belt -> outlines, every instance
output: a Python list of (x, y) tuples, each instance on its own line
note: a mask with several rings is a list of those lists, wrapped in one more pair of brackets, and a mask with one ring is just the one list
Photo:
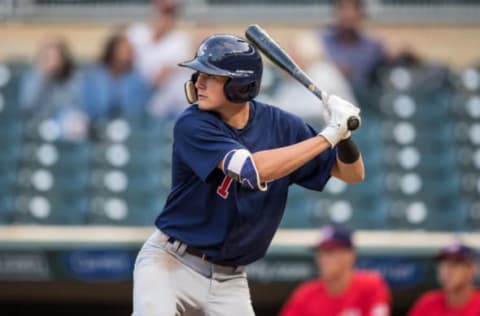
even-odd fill
[[(197, 248), (189, 246), (186, 246), (185, 252), (186, 252), (194, 256), (201, 258), (202, 260), (206, 260), (209, 261), (210, 257), (207, 255), (201, 250)], [(177, 240), (172, 237), (169, 237), (167, 241), (172, 244)]]
[(161, 239), (168, 242), (172, 247), (171, 249), (179, 256), (178, 258), (184, 263), (203, 275), (210, 278), (212, 277), (219, 278), (214, 274), (219, 273), (229, 275), (239, 275), (245, 271), (245, 266), (226, 266), (209, 261), (209, 257), (204, 252), (197, 248), (189, 246), (186, 244), (172, 237), (168, 236), (159, 230), (157, 232)]

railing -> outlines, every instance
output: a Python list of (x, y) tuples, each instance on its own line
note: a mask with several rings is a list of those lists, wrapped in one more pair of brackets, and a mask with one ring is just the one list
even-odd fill
[[(185, 5), (181, 16), (183, 20), (203, 23), (207, 22), (212, 23), (242, 23), (254, 21), (286, 23), (306, 23), (323, 24), (329, 21), (332, 13), (331, 0), (243, 0), (240, 5), (238, 1), (230, 0), (184, 0)], [(0, 21), (103, 21), (108, 22), (129, 21), (146, 17), (150, 10), (150, 0), (0, 0)], [(409, 0), (405, 1), (395, 0), (365, 0), (365, 8), (371, 21), (385, 23), (480, 23), (480, 2), (476, 0)]]

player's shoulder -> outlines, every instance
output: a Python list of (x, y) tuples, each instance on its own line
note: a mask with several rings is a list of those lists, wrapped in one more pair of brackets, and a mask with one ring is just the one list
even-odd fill
[(418, 298), (415, 302), (408, 315), (411, 316), (435, 315), (444, 308), (444, 296), (440, 290), (432, 290), (425, 293)]
[(254, 100), (255, 108), (257, 115), (264, 118), (267, 117), (274, 120), (279, 121), (297, 123), (303, 123), (303, 120), (298, 116), (292, 113), (278, 107), (274, 105), (266, 103), (256, 100)]
[(480, 306), (480, 289), (476, 289), (474, 292), (473, 296), (475, 301), (479, 303)]
[(417, 302), (416, 305), (426, 307), (440, 304), (444, 299), (444, 295), (442, 291), (440, 290), (432, 290), (425, 293), (421, 296), (420, 297)]
[(216, 125), (219, 121), (218, 116), (212, 112), (207, 111), (203, 111), (199, 109), (197, 104), (193, 104), (185, 109), (178, 117), (175, 123), (174, 129), (182, 129), (186, 128), (189, 129), (193, 129), (197, 127), (200, 127), (206, 124), (212, 125)]

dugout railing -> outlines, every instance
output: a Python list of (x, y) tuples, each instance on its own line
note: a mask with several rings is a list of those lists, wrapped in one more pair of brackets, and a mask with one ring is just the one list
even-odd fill
[[(61, 304), (121, 304), (128, 310), (131, 293), (132, 270), (136, 254), (147, 237), (153, 231), (153, 227), (71, 226), (15, 226), (0, 227), (0, 304), (34, 302)], [(355, 238), (357, 249), (357, 267), (376, 270), (384, 276), (392, 291), (395, 314), (401, 315), (423, 291), (437, 286), (433, 256), (438, 249), (451, 241), (451, 233), (438, 232), (382, 231), (356, 231)], [(317, 277), (312, 248), (319, 236), (319, 230), (295, 230), (281, 229), (276, 235), (266, 257), (247, 267), (254, 305), (259, 310), (274, 310), (279, 308), (296, 285), (303, 281)], [(478, 248), (480, 241), (480, 233), (462, 233), (459, 237)]]

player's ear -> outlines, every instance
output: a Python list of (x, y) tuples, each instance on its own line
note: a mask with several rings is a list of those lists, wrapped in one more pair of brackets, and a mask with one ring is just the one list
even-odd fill
[(198, 72), (196, 72), (192, 74), (191, 79), (186, 82), (184, 86), (185, 93), (187, 100), (190, 104), (192, 104), (198, 100), (197, 91), (196, 87), (195, 89), (195, 84), (197, 80), (198, 76)]

